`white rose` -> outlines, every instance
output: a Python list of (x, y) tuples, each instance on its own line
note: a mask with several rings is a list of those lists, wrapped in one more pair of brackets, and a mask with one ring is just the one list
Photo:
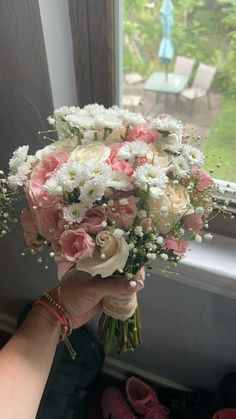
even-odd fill
[(150, 150), (150, 152), (146, 154), (146, 156), (148, 160), (148, 162), (160, 168), (167, 169), (169, 166), (171, 158), (165, 151), (159, 148), (154, 144), (149, 144), (148, 146)]
[(65, 139), (56, 141), (49, 145), (48, 145), (42, 149), (38, 150), (35, 155), (35, 156), (38, 160), (42, 160), (46, 155), (53, 153), (62, 151), (70, 153), (70, 152), (74, 150), (77, 145), (77, 141), (76, 139), (72, 139), (68, 138), (70, 139)]
[[(113, 274), (117, 270), (121, 270), (124, 268), (128, 258), (129, 252), (129, 247), (125, 240), (123, 236), (119, 237), (119, 235), (114, 236), (111, 231), (102, 231), (97, 234), (96, 239), (96, 243), (100, 249), (96, 249), (91, 258), (86, 259), (79, 261), (77, 265), (77, 269), (83, 271), (87, 272), (91, 275), (94, 276), (98, 274), (103, 277), (107, 277)], [(103, 258), (101, 258), (101, 254), (104, 254)]]
[[(179, 220), (185, 215), (190, 214), (194, 212), (192, 207), (190, 203), (190, 198), (188, 192), (179, 184), (174, 184), (171, 180), (165, 190), (165, 194), (156, 199), (150, 197), (148, 201), (149, 211), (149, 215), (153, 222), (155, 226), (160, 232), (164, 234), (168, 233)], [(165, 208), (165, 214), (162, 216), (163, 212), (161, 209)]]
[(99, 161), (106, 161), (110, 155), (110, 148), (105, 146), (106, 145), (101, 142), (98, 142), (90, 144), (83, 146), (77, 146), (76, 148), (71, 154), (69, 161), (76, 161), (80, 163), (85, 163), (92, 160)]

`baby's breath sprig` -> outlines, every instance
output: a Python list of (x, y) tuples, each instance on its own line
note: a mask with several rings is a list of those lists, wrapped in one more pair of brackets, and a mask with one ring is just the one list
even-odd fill
[(1, 238), (11, 231), (13, 224), (17, 222), (17, 218), (16, 217), (13, 203), (19, 200), (19, 194), (17, 190), (12, 190), (8, 187), (6, 178), (4, 172), (0, 169), (0, 236)]

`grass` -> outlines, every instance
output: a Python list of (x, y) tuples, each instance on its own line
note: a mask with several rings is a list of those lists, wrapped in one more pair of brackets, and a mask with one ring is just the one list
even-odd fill
[[(220, 179), (233, 182), (236, 182), (236, 103), (235, 99), (228, 97), (224, 97), (221, 102), (218, 114), (213, 124), (205, 146), (204, 151), (207, 156), (205, 164), (205, 170), (214, 170), (213, 175), (214, 178)], [(219, 160), (221, 163), (221, 168), (215, 168)]]

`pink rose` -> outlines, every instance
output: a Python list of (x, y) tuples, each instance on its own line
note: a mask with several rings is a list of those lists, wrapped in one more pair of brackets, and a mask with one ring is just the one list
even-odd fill
[(114, 158), (115, 160), (117, 156), (117, 154), (119, 150), (122, 146), (123, 144), (124, 146), (124, 142), (117, 142), (111, 145), (109, 145), (109, 147), (111, 151), (110, 150), (110, 155), (108, 159), (109, 162), (113, 162)]
[(58, 210), (54, 207), (44, 208), (39, 207), (34, 210), (35, 221), (38, 229), (39, 234), (46, 239), (53, 243), (58, 241), (61, 235), (64, 230), (64, 226), (65, 222), (62, 217), (62, 212)]
[(87, 231), (91, 233), (95, 234), (104, 229), (103, 225), (102, 227), (102, 222), (107, 220), (107, 215), (106, 210), (104, 207), (100, 206), (95, 206), (97, 207), (92, 208), (87, 211), (83, 221), (81, 225), (79, 226), (83, 228)]
[(60, 242), (62, 249), (62, 254), (68, 262), (74, 262), (79, 262), (78, 261), (89, 257), (93, 254), (95, 247), (95, 243), (91, 236), (87, 234), (83, 228), (79, 228), (76, 230), (66, 230), (61, 236)]
[(166, 249), (171, 250), (180, 257), (181, 257), (185, 254), (188, 244), (188, 242), (180, 239), (179, 237), (175, 236), (171, 236), (165, 240), (164, 245)]
[(123, 173), (127, 175), (127, 176), (131, 176), (133, 172), (133, 168), (132, 167), (129, 163), (124, 160), (122, 160), (114, 159), (112, 163), (110, 165), (112, 168), (112, 170), (115, 170)]
[(214, 183), (211, 177), (208, 173), (203, 170), (193, 167), (191, 171), (191, 176), (198, 178), (197, 179), (196, 188), (198, 191), (202, 191), (204, 189), (209, 187), (214, 184)]
[(185, 231), (191, 231), (196, 233), (200, 231), (201, 230), (203, 226), (203, 222), (201, 216), (201, 215), (194, 213), (193, 214), (187, 215), (183, 218), (183, 227)]
[(39, 245), (41, 243), (38, 239), (38, 232), (36, 227), (31, 213), (30, 210), (25, 208), (22, 212), (21, 215), (21, 222), (23, 226), (24, 234), (25, 239), (28, 246), (37, 245)]
[(110, 146), (111, 152), (107, 162), (112, 168), (112, 170), (120, 171), (130, 177), (133, 172), (133, 167), (127, 162), (125, 160), (121, 160), (116, 157), (119, 149), (125, 143), (116, 143)]
[(149, 124), (144, 123), (143, 124), (139, 124), (133, 128), (129, 128), (128, 133), (127, 140), (131, 142), (134, 141), (142, 141), (146, 143), (152, 143), (157, 140), (160, 136), (158, 132), (150, 129), (148, 125)]
[(119, 200), (115, 201), (113, 205), (108, 205), (107, 209), (109, 221), (113, 222), (114, 221), (115, 222), (117, 227), (126, 230), (128, 230), (133, 223), (134, 219), (137, 214), (138, 211), (135, 202), (134, 197), (130, 196), (132, 197), (122, 198), (122, 196)]
[(51, 206), (54, 202), (58, 200), (57, 197), (48, 195), (47, 191), (43, 188), (46, 181), (53, 173), (56, 169), (68, 160), (68, 153), (64, 152), (57, 152), (57, 153), (46, 155), (34, 168), (31, 174), (30, 179), (27, 186), (26, 192), (30, 205), (35, 206)]

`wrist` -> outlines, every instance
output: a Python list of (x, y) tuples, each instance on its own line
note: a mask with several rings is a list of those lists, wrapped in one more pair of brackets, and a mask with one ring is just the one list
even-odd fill
[(73, 328), (73, 324), (70, 315), (62, 304), (61, 291), (61, 287), (59, 287), (49, 293), (44, 292), (41, 296), (40, 300), (35, 301), (34, 306), (36, 311), (39, 307), (42, 311), (43, 308), (47, 313), (45, 316), (45, 312), (39, 311), (38, 313), (45, 317), (49, 320), (53, 319), (54, 325), (61, 331), (59, 332), (60, 340), (64, 341), (67, 348), (72, 358), (75, 359), (76, 353), (67, 338), (72, 332)]
[(58, 330), (59, 338), (61, 334), (60, 327), (60, 323), (58, 319), (52, 314), (44, 307), (40, 305), (33, 305), (30, 314), (37, 316), (43, 320), (44, 318), (45, 323), (52, 326), (52, 328)]
[(66, 297), (65, 299), (65, 291), (63, 287), (61, 286), (58, 287), (53, 289), (49, 292), (49, 294), (53, 299), (55, 302), (59, 303), (60, 306), (62, 306), (62, 309), (65, 310), (66, 314), (69, 318), (70, 323), (71, 327), (71, 332), (74, 327), (73, 328), (73, 324), (74, 314), (70, 304), (68, 302)]

